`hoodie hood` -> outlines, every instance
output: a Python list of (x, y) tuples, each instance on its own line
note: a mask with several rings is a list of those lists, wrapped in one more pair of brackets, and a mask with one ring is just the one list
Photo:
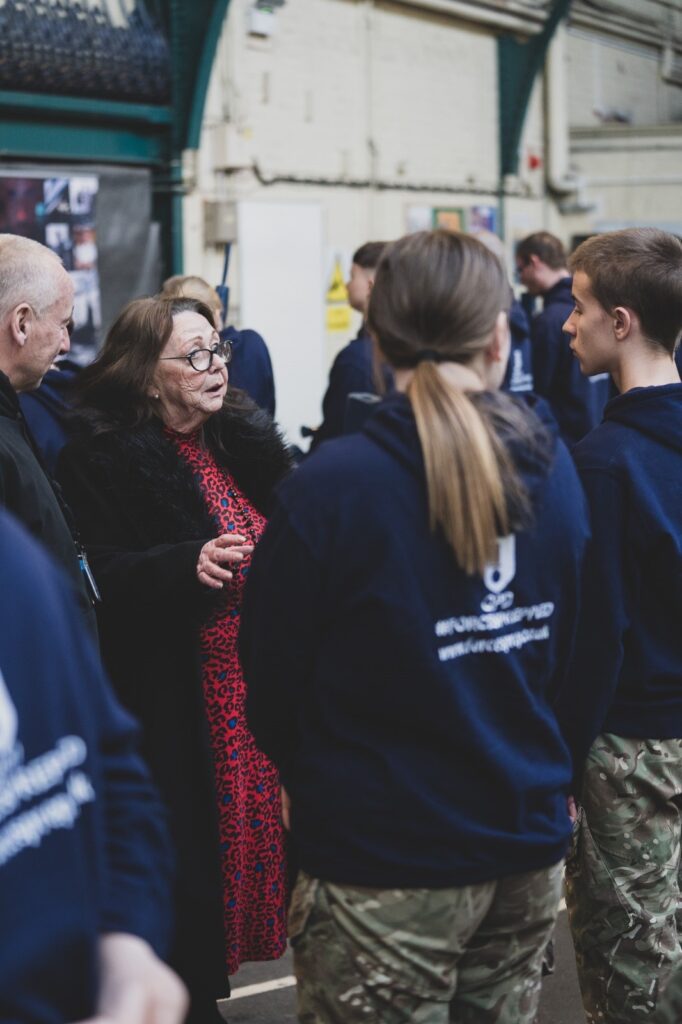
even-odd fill
[[(484, 416), (490, 421), (505, 444), (532, 500), (535, 494), (543, 484), (553, 463), (558, 441), (558, 429), (547, 403), (533, 395), (511, 396), (500, 391), (494, 392), (485, 391), (469, 395)], [(394, 393), (382, 402), (376, 413), (369, 418), (363, 432), (422, 480), (424, 475), (424, 460), (412, 407), (406, 394)], [(516, 430), (509, 425), (510, 415), (515, 422)], [(512, 509), (512, 520), (518, 518)]]
[(604, 412), (604, 420), (620, 423), (669, 448), (682, 453), (682, 382), (658, 386), (633, 389), (611, 400), (606, 406)]
[(568, 303), (573, 305), (572, 286), (572, 277), (568, 276), (562, 278), (543, 295), (543, 302), (544, 308), (555, 303)]

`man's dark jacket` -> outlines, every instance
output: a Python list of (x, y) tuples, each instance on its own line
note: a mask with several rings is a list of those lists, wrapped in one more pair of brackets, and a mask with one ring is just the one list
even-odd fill
[(26, 426), (20, 407), (18, 397), (6, 375), (0, 372), (0, 503), (13, 513), (36, 538), (40, 540), (64, 569), (75, 585), (80, 606), (89, 628), (96, 635), (95, 615), (79, 564), (74, 538), (65, 517), (69, 513), (60, 502), (59, 496), (41, 463), (32, 438)]

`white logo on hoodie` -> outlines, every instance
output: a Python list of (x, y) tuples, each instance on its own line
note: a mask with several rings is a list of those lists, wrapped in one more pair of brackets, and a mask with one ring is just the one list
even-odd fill
[(12, 701), (1, 670), (0, 671), (0, 760), (13, 752), (16, 743), (18, 728), (18, 716), (15, 706)]
[(486, 588), (493, 593), (498, 594), (505, 590), (514, 578), (516, 571), (516, 558), (515, 535), (511, 534), (503, 538), (497, 538), (498, 554), (497, 561), (488, 565), (484, 572), (483, 578)]

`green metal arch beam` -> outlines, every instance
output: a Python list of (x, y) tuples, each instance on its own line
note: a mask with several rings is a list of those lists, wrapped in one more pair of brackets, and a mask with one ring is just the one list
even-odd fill
[(549, 45), (561, 21), (568, 15), (572, 0), (555, 0), (541, 33), (525, 40), (520, 40), (508, 35), (498, 37), (497, 51), (498, 57), (498, 87), (499, 103), (500, 189), (505, 175), (516, 174), (518, 170), (520, 141), (535, 78), (544, 64)]
[(172, 273), (183, 273), (183, 211), (182, 150), (198, 148), (206, 96), (217, 47), (230, 0), (158, 0), (164, 7), (165, 21), (170, 34), (173, 84), (173, 109), (172, 158), (169, 164), (167, 181), (159, 184), (160, 199), (164, 193), (170, 201), (169, 225), (170, 259), (169, 267)]
[(189, 112), (185, 142), (185, 148), (198, 149), (205, 102), (218, 43), (229, 6), (230, 0), (215, 0), (206, 32), (196, 74), (191, 105)]
[(216, 50), (230, 0), (166, 0), (170, 33), (173, 86), (174, 130), (173, 148), (178, 157), (184, 148), (197, 148), (199, 139), (206, 96)]

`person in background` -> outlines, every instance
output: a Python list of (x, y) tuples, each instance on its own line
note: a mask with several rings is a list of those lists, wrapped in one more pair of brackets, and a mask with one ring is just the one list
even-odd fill
[(575, 853), (567, 866), (567, 902), (587, 1019), (612, 1024), (654, 1019), (657, 1002), (673, 979), (682, 984), (682, 933), (679, 920), (682, 835), (682, 389), (673, 356), (682, 331), (682, 241), (654, 228), (626, 230), (590, 237), (572, 255), (574, 308), (564, 326), (583, 374), (609, 373), (620, 393), (606, 405), (603, 422), (575, 447), (573, 454), (590, 507), (592, 536), (586, 561), (583, 600), (574, 661), (557, 709), (576, 766), (575, 793), (580, 809)]
[(533, 296), (542, 296), (543, 308), (531, 321), (532, 358), (534, 387), (537, 394), (547, 399), (557, 420), (562, 437), (570, 448), (598, 424), (610, 392), (608, 374), (596, 374), (588, 378), (582, 374), (570, 350), (568, 336), (562, 327), (573, 308), (570, 273), (566, 265), (566, 256), (562, 243), (556, 236), (544, 231), (527, 236), (516, 248), (516, 266), (519, 280)]
[(153, 298), (132, 301), (113, 323), (99, 357), (80, 374), (77, 397), (82, 431), (63, 451), (58, 474), (71, 501), (102, 589), (102, 603), (98, 607), (104, 661), (120, 696), (142, 725), (143, 751), (170, 810), (170, 823), (180, 862), (175, 897), (177, 928), (170, 961), (191, 990), (191, 1024), (220, 1022), (215, 1000), (228, 995), (229, 978), (244, 961), (274, 959), (285, 951), (285, 862), (277, 770), (256, 746), (245, 722), (245, 686), (236, 648), (242, 593), (253, 550), (263, 531), (274, 485), (287, 473), (290, 461), (270, 417), (242, 393), (229, 390), (230, 343), (219, 339), (210, 308), (192, 298)]
[(275, 388), (272, 364), (267, 346), (261, 335), (250, 329), (239, 330), (224, 323), (222, 302), (215, 289), (200, 277), (175, 275), (164, 282), (160, 295), (168, 297), (186, 297), (198, 299), (211, 309), (215, 325), (222, 339), (230, 342), (232, 353), (230, 372), (231, 388), (241, 388), (261, 408), (266, 410), (274, 420), (275, 413)]
[(56, 359), (69, 351), (74, 292), (73, 283), (56, 254), (36, 241), (3, 233), (0, 237), (0, 503), (13, 513), (59, 562), (75, 584), (85, 627), (96, 637), (96, 624), (93, 602), (97, 597), (97, 589), (71, 515), (59, 489), (46, 470), (41, 453), (26, 424), (20, 406), (19, 395), (37, 388)]
[(534, 414), (528, 400), (500, 393), (510, 347), (507, 317), (511, 289), (501, 263), (475, 238), (445, 231), (417, 233), (391, 244), (378, 265), (367, 323), (395, 374), (397, 393), (386, 398), (361, 432), (328, 442), (279, 487), (274, 512), (254, 558), (245, 596), (240, 647), (248, 687), (247, 716), (258, 745), (280, 766), (294, 848), (301, 865), (289, 916), (301, 1020), (340, 1024), (353, 1020), (528, 1024), (535, 1020), (544, 950), (556, 917), (571, 826), (566, 805), (572, 765), (551, 705), (570, 656), (587, 528), (583, 496), (569, 453)]
[(167, 950), (171, 927), (169, 907), (171, 857), (162, 809), (137, 752), (137, 727), (114, 699), (95, 650), (82, 626), (74, 588), (37, 542), (4, 509), (0, 513), (0, 623), (0, 916), (3, 938), (0, 948), (0, 1020), (14, 1024), (63, 1024), (95, 1020), (105, 1024), (182, 1024), (187, 1003), (184, 987), (160, 959)]
[[(512, 298), (509, 314), (509, 322), (511, 346), (505, 377), (501, 386), (502, 390), (519, 394), (533, 392), (534, 388), (532, 365), (532, 355), (529, 320), (525, 310), (518, 299)], [(506, 269), (506, 259), (504, 247), (500, 237), (487, 229), (476, 233), (475, 237), (485, 245), (501, 262)]]
[[(341, 435), (344, 431), (348, 397), (351, 393), (378, 394), (377, 369), (375, 365), (374, 346), (366, 324), (367, 308), (376, 269), (387, 243), (383, 242), (367, 242), (353, 254), (349, 279), (347, 285), (349, 303), (363, 318), (358, 335), (338, 353), (331, 368), (328, 387), (323, 400), (323, 421), (313, 435), (311, 451), (324, 441)], [(390, 389), (390, 373), (384, 383)]]
[(19, 396), (19, 404), (26, 423), (42, 455), (46, 468), (54, 476), (59, 455), (69, 437), (70, 429), (73, 388), (76, 378), (82, 367), (68, 358), (61, 358), (52, 365), (43, 378), (41, 385), (35, 390), (22, 392)]

